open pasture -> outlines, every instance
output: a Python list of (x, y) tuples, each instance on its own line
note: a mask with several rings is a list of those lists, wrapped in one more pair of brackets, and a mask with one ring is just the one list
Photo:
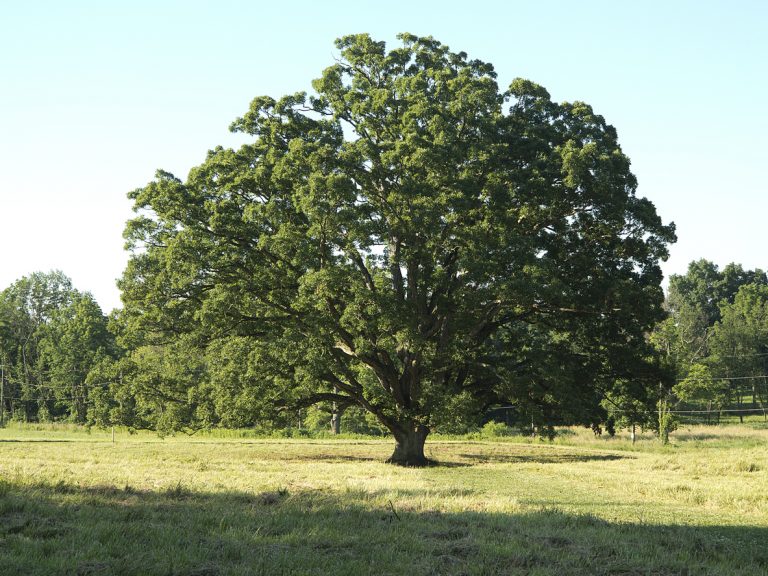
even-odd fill
[(0, 430), (0, 574), (210, 576), (253, 575), (387, 575), (473, 574), (590, 575), (767, 574), (768, 563), (768, 431), (743, 427), (695, 428), (674, 433), (671, 446), (661, 447), (648, 435), (633, 446), (625, 439), (594, 438), (588, 430), (569, 431), (552, 443), (518, 437), (501, 440), (428, 440), (427, 454), (441, 465), (416, 470), (383, 464), (393, 447), (390, 440), (233, 439), (208, 435), (160, 439), (154, 435), (118, 433), (114, 444), (108, 432), (61, 428), (35, 429), (13, 427)]

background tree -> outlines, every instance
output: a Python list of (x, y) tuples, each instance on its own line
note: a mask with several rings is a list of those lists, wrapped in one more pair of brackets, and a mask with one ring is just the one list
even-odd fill
[(114, 338), (107, 329), (107, 319), (94, 299), (90, 294), (74, 294), (71, 302), (53, 312), (50, 320), (41, 331), (40, 350), (40, 359), (46, 370), (46, 386), (51, 391), (55, 406), (53, 410), (55, 416), (68, 415), (70, 419), (78, 423), (86, 423), (88, 406), (91, 400), (90, 393), (93, 388), (107, 386), (109, 382), (100, 382), (88, 381), (89, 373), (94, 366), (108, 358), (115, 358), (117, 354)]
[(703, 403), (707, 407), (707, 419), (713, 406), (722, 411), (728, 399), (728, 390), (727, 383), (720, 379), (713, 378), (710, 367), (703, 364), (695, 364), (689, 368), (687, 376), (675, 385), (672, 390), (675, 396), (681, 401), (687, 404), (692, 408), (700, 408)]
[(6, 379), (4, 391), (5, 411), (22, 420), (44, 420), (60, 417), (70, 418), (78, 422), (85, 422), (89, 400), (89, 388), (86, 383), (90, 369), (106, 355), (115, 355), (114, 340), (107, 330), (106, 319), (92, 296), (74, 289), (70, 279), (59, 270), (46, 273), (34, 273), (15, 282), (0, 293), (0, 361), (5, 365)]
[(630, 377), (619, 378), (605, 395), (603, 406), (607, 413), (606, 426), (608, 433), (613, 434), (617, 428), (624, 428), (629, 429), (632, 443), (636, 441), (636, 434), (638, 426), (642, 430), (649, 429), (662, 433), (660, 426), (659, 410), (660, 402), (667, 399), (668, 395), (674, 384), (674, 369), (663, 355), (659, 355), (656, 359), (652, 370), (638, 371)]
[[(737, 409), (742, 410), (744, 397), (747, 390), (751, 388), (752, 403), (764, 407), (768, 398), (768, 380), (764, 377), (768, 372), (768, 286), (762, 283), (754, 283), (741, 286), (732, 302), (724, 301), (721, 305), (721, 318), (712, 328), (712, 356), (709, 363), (720, 377), (731, 378), (728, 389), (731, 401), (736, 403)], [(743, 422), (743, 412), (739, 411), (739, 417)]]
[(740, 287), (749, 284), (764, 285), (768, 284), (768, 279), (765, 273), (758, 269), (745, 271), (740, 264), (729, 263), (721, 272), (717, 265), (709, 261), (703, 259), (691, 262), (685, 275), (671, 275), (667, 302), (676, 334), (666, 342), (674, 342), (674, 349), (668, 350), (677, 359), (684, 377), (687, 366), (700, 362), (710, 355), (709, 340), (713, 326), (721, 319), (721, 304), (728, 304), (733, 302)]
[[(402, 35), (402, 46), (389, 51), (365, 34), (339, 39), (340, 59), (314, 82), (315, 95), (300, 93), (278, 99), (258, 97), (232, 128), (254, 138), (238, 150), (215, 148), (184, 182), (162, 171), (151, 184), (130, 194), (138, 216), (128, 223), (126, 236), (132, 255), (121, 283), (128, 331), (145, 346), (169, 346), (182, 337), (210, 351), (221, 341), (248, 340), (251, 396), (268, 399), (273, 410), (333, 402), (358, 406), (374, 415), (396, 438), (392, 462), (424, 465), (424, 442), (430, 430), (457, 414), (469, 414), (497, 402), (511, 402), (536, 423), (557, 416), (570, 423), (599, 424), (606, 415), (600, 404), (609, 387), (642, 366), (651, 371), (645, 334), (662, 316), (659, 261), (674, 238), (672, 227), (663, 225), (650, 201), (635, 196), (636, 182), (613, 128), (584, 103), (554, 103), (542, 86), (516, 79), (508, 90), (500, 93), (492, 65), (452, 52), (434, 39)], [(183, 393), (184, 379), (159, 378), (136, 392), (139, 398), (166, 398), (165, 410)], [(181, 427), (192, 417), (190, 411), (175, 414)]]
[[(688, 378), (690, 371), (698, 365), (708, 367), (717, 383), (728, 382), (728, 400), (741, 409), (746, 387), (753, 386), (752, 399), (761, 404), (764, 393), (762, 379), (744, 380), (749, 376), (764, 375), (768, 366), (762, 360), (762, 350), (758, 344), (759, 306), (754, 305), (768, 282), (763, 270), (744, 270), (740, 264), (730, 263), (721, 270), (718, 266), (706, 260), (691, 262), (686, 275), (671, 275), (667, 304), (670, 316), (653, 330), (652, 341), (673, 367), (678, 381)], [(710, 402), (723, 404), (723, 397), (714, 391)], [(736, 304), (742, 290), (746, 290), (741, 300)]]
[(59, 270), (46, 273), (37, 272), (18, 280), (4, 290), (0, 296), (3, 303), (0, 307), (5, 317), (2, 346), (6, 367), (7, 387), (6, 394), (7, 402), (6, 409), (16, 417), (26, 420), (35, 420), (38, 416), (38, 411), (42, 409), (43, 418), (47, 418), (48, 406), (52, 398), (52, 392), (47, 386), (45, 366), (40, 356), (40, 345), (46, 323), (58, 309), (69, 304), (76, 292), (72, 286), (71, 280)]

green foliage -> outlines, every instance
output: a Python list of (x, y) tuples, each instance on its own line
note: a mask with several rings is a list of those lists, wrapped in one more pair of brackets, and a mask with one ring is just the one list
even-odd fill
[(664, 344), (668, 353), (674, 356), (680, 367), (701, 361), (710, 355), (710, 339), (712, 328), (721, 318), (721, 307), (732, 304), (740, 288), (747, 285), (764, 286), (768, 285), (766, 273), (759, 269), (746, 271), (738, 264), (728, 264), (722, 271), (713, 263), (702, 259), (691, 263), (685, 275), (672, 275), (670, 279), (668, 303), (672, 318), (673, 331), (669, 325), (664, 328)]
[(254, 98), (249, 111), (231, 127), (253, 139), (238, 150), (215, 148), (184, 182), (162, 171), (152, 183), (129, 194), (138, 216), (127, 224), (125, 236), (132, 255), (120, 284), (125, 302), (123, 344), (133, 349), (128, 389), (135, 400), (134, 418), (162, 429), (218, 423), (237, 425), (319, 403), (355, 406), (374, 415), (412, 454), (403, 458), (424, 462), (418, 447), (431, 429), (470, 428), (473, 414), (488, 404), (511, 403), (530, 421), (597, 424), (606, 416), (599, 402), (619, 378), (658, 381), (645, 333), (662, 317), (659, 261), (674, 238), (673, 227), (662, 223), (650, 201), (635, 196), (636, 182), (613, 128), (584, 103), (555, 103), (544, 88), (522, 79), (500, 92), (492, 65), (452, 52), (434, 39), (403, 34), (400, 46), (390, 51), (365, 34), (338, 39), (340, 58), (313, 82), (314, 93)]
[(59, 271), (46, 273), (34, 273), (17, 281), (0, 294), (0, 362), (5, 365), (6, 380), (4, 386), (5, 409), (15, 419), (27, 421), (67, 418), (80, 423), (86, 423), (92, 393), (105, 384), (88, 377), (95, 366), (116, 356), (118, 352), (113, 337), (107, 329), (107, 320), (91, 295), (74, 289), (69, 278)]
[(90, 371), (99, 363), (115, 357), (116, 351), (114, 339), (107, 329), (107, 321), (98, 305), (90, 294), (76, 294), (71, 303), (56, 310), (45, 327), (41, 344), (41, 360), (48, 367), (47, 382), (53, 392), (56, 403), (68, 411), (71, 419), (79, 423), (86, 423), (88, 405), (92, 400), (90, 396), (94, 389), (101, 389), (109, 383), (95, 381), (93, 377), (89, 378)]
[(671, 405), (667, 397), (659, 400), (657, 404), (658, 412), (658, 435), (660, 442), (664, 445), (669, 444), (669, 434), (676, 429), (677, 423), (675, 418), (671, 410)]
[[(753, 409), (764, 406), (768, 400), (768, 383), (762, 376), (768, 373), (767, 309), (768, 295), (768, 279), (762, 270), (744, 270), (739, 264), (729, 264), (721, 270), (714, 264), (703, 259), (692, 263), (685, 275), (671, 277), (667, 304), (671, 316), (655, 328), (651, 340), (679, 382), (675, 388), (677, 397), (690, 408), (700, 408), (705, 405), (708, 413), (713, 408), (744, 408), (748, 398)], [(739, 419), (743, 421), (745, 412), (737, 411)]]
[[(350, 406), (341, 413), (340, 429), (342, 434), (354, 434), (376, 436), (380, 436), (384, 435), (388, 432), (374, 416), (368, 412), (356, 406)], [(306, 415), (304, 419), (304, 424), (308, 429), (314, 433), (330, 433), (330, 419), (331, 415), (330, 411), (327, 407), (313, 406), (306, 411)]]
[(641, 381), (633, 380), (621, 380), (617, 382), (612, 390), (606, 394), (603, 405), (607, 415), (606, 422), (609, 433), (613, 434), (617, 428), (626, 428), (631, 429), (638, 426), (642, 429), (658, 430), (658, 421), (656, 411), (659, 393), (666, 394), (670, 381), (666, 378), (659, 383), (651, 386)]
[(116, 385), (114, 397), (119, 406), (111, 411), (115, 420), (135, 428), (152, 428), (164, 434), (186, 429), (198, 427), (201, 403), (197, 401), (197, 384), (205, 370), (205, 363), (186, 339), (179, 339), (169, 346), (142, 346), (130, 352), (120, 363), (120, 379)]
[(480, 433), (481, 437), (494, 438), (512, 436), (518, 432), (506, 424), (500, 422), (490, 421), (482, 426)]
[(745, 386), (751, 387), (752, 402), (764, 407), (768, 402), (768, 380), (761, 377), (768, 374), (768, 286), (761, 283), (743, 285), (737, 292), (732, 302), (722, 302), (720, 307), (721, 319), (712, 328), (711, 346), (712, 352), (710, 363), (720, 376), (734, 379), (729, 381), (731, 385), (719, 391), (718, 402), (724, 403), (722, 396), (727, 395), (729, 400), (738, 406), (742, 405)]
[(724, 406), (727, 400), (727, 385), (721, 381), (713, 379), (709, 366), (700, 364), (694, 364), (690, 368), (686, 377), (674, 386), (672, 390), (679, 400), (690, 404), (713, 403), (716, 407), (721, 408)]
[(719, 366), (733, 376), (752, 373), (761, 373), (766, 367), (766, 359), (761, 356), (768, 348), (768, 286), (760, 284), (749, 284), (741, 287), (732, 302), (723, 302), (720, 308), (721, 318), (713, 327), (712, 342), (713, 353)]

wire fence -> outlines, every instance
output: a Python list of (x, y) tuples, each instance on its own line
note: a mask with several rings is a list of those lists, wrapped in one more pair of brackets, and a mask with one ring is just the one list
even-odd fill
[[(768, 374), (712, 377), (712, 381), (734, 382), (730, 394), (731, 401), (727, 405), (716, 406), (712, 402), (703, 406), (688, 405), (674, 400), (665, 412), (673, 416), (678, 423), (714, 425), (742, 422), (768, 422)], [(0, 385), (1, 410), (10, 416), (15, 410), (34, 405), (39, 407), (57, 405), (62, 408), (68, 405), (91, 406), (104, 400), (103, 396), (96, 398), (94, 392), (107, 390), (118, 382), (114, 381), (94, 382), (81, 382), (57, 385), (45, 381), (38, 383), (12, 378), (6, 370)], [(494, 421), (504, 423), (510, 426), (524, 426), (530, 424), (530, 419), (523, 416), (517, 406), (498, 406), (485, 411), (482, 422)], [(609, 410), (609, 414), (615, 417), (625, 416), (632, 413), (613, 405)], [(552, 421), (551, 425), (559, 425), (564, 422)], [(38, 376), (45, 377), (41, 371)]]
[(718, 410), (714, 409), (710, 410), (673, 410), (669, 411), (678, 423), (696, 425), (712, 425), (751, 422), (768, 422), (768, 409), (758, 407), (756, 408), (728, 409)]
[[(768, 406), (753, 402), (739, 407), (723, 407), (679, 408), (665, 409), (664, 413), (672, 415), (678, 424), (687, 425), (718, 425), (740, 423), (768, 423)], [(512, 427), (530, 427), (530, 418), (522, 413), (518, 407), (512, 406), (494, 407), (486, 411), (483, 417), (483, 423), (491, 421), (507, 424)], [(612, 407), (609, 411), (609, 418), (616, 420), (626, 417), (630, 421), (636, 418), (639, 425), (641, 418), (636, 411), (623, 410)], [(646, 417), (653, 419), (658, 418), (658, 409), (647, 411)], [(565, 421), (556, 418), (547, 423), (556, 426), (565, 424)]]

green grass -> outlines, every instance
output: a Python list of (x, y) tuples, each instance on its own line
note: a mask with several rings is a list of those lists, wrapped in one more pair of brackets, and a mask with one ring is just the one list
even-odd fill
[(342, 440), (221, 438), (214, 434), (161, 439), (154, 435), (119, 432), (113, 445), (109, 431), (86, 431), (69, 426), (14, 427), (0, 430), (0, 574), (213, 576), (254, 574), (275, 575), (428, 575), (432, 574), (629, 575), (767, 574), (768, 566), (768, 430), (738, 427), (680, 429), (672, 435), (672, 444), (663, 448), (648, 434), (633, 446), (626, 438), (595, 438), (589, 431), (570, 431), (550, 443), (518, 436), (493, 441), (429, 439), (427, 453), (442, 465), (423, 469), (402, 469), (381, 463), (393, 449), (389, 440)]

